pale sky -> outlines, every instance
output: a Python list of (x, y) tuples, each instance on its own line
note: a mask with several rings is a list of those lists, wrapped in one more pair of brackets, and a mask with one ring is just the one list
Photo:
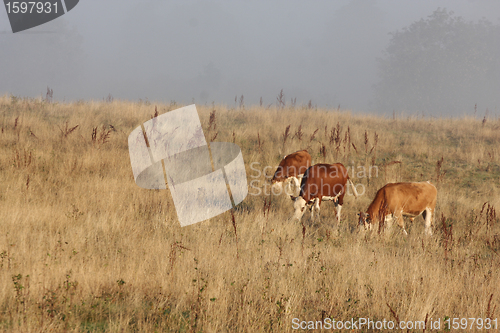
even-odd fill
[(428, 16), (439, 7), (452, 11), (468, 20), (476, 20), (484, 17), (496, 25), (500, 23), (500, 0), (438, 0), (434, 1), (390, 0), (237, 1), (183, 1), (81, 0), (75, 8), (60, 18), (24, 32), (12, 34), (5, 10), (0, 9), (0, 95), (7, 94), (30, 97), (44, 96), (48, 85), (54, 92), (54, 99), (69, 101), (83, 99), (101, 100), (110, 94), (116, 99), (136, 100), (147, 99), (151, 101), (205, 104), (218, 103), (234, 105), (235, 96), (244, 96), (245, 105), (258, 104), (261, 97), (265, 105), (275, 103), (277, 94), (283, 89), (288, 104), (295, 97), (298, 104), (306, 104), (310, 99), (315, 105), (344, 108), (367, 113), (373, 111), (372, 86), (378, 81), (376, 59), (388, 45), (390, 33)]

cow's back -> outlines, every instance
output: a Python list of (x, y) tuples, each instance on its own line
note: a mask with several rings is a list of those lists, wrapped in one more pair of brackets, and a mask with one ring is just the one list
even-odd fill
[(289, 177), (297, 177), (297, 176), (305, 173), (307, 169), (311, 166), (312, 159), (310, 154), (305, 150), (301, 150), (288, 155), (281, 161), (274, 175), (273, 180), (277, 181), (281, 181)]
[(413, 215), (417, 216), (424, 210), (427, 208), (434, 210), (436, 204), (437, 194), (437, 189), (429, 182), (416, 182), (412, 183), (391, 183), (387, 184), (377, 192), (376, 196), (369, 208), (370, 212), (369, 213), (377, 215), (379, 212), (392, 213), (402, 210), (404, 214)]
[(343, 205), (343, 198), (345, 194), (345, 188), (347, 181), (349, 178), (346, 168), (340, 163), (335, 164), (317, 164), (308, 168), (302, 179), (300, 191), (300, 196), (302, 197), (308, 202), (316, 198), (321, 198), (322, 196), (337, 197), (338, 195), (338, 204)]

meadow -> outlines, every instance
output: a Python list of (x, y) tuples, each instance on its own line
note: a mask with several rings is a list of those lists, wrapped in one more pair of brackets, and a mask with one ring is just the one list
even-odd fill
[[(446, 331), (445, 322), (448, 318), (496, 318), (500, 316), (500, 225), (496, 210), (500, 207), (500, 119), (468, 115), (458, 118), (440, 118), (394, 114), (389, 117), (296, 105), (256, 106), (197, 105), (207, 141), (235, 142), (241, 148), (247, 171), (250, 195), (234, 210), (204, 222), (181, 228), (168, 190), (144, 190), (135, 185), (130, 163), (127, 138), (130, 132), (155, 115), (181, 107), (173, 102), (169, 104), (109, 100), (66, 103), (3, 95), (0, 99), (0, 331), (12, 332), (278, 332), (295, 330), (294, 322), (336, 320), (349, 321), (361, 318), (398, 323), (405, 321), (440, 322), (441, 329), (410, 329), (405, 331)], [(283, 155), (307, 148), (315, 163), (344, 163), (361, 196), (346, 196), (339, 228), (334, 227), (333, 203), (323, 203), (320, 221), (311, 221), (307, 212), (301, 222), (291, 221), (293, 202), (284, 195), (269, 195), (269, 180)], [(430, 180), (439, 189), (432, 237), (425, 237), (422, 217), (406, 222), (409, 235), (404, 237), (396, 225), (390, 230), (361, 231), (357, 226), (357, 213), (367, 208), (379, 188), (389, 182)], [(365, 327), (354, 332), (387, 331)], [(479, 330), (469, 321), (466, 332)]]

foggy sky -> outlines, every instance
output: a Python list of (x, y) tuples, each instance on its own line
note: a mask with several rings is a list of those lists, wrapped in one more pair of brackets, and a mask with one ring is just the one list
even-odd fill
[[(499, 24), (500, 2), (495, 0), (401, 1), (394, 0), (290, 1), (169, 1), (81, 0), (73, 10), (56, 20), (24, 32), (12, 34), (5, 10), (0, 9), (0, 93), (31, 97), (44, 96), (48, 85), (53, 90), (55, 100), (102, 99), (110, 94), (116, 99), (136, 100), (147, 99), (151, 101), (206, 104), (214, 102), (234, 105), (235, 96), (243, 95), (245, 105), (258, 104), (261, 97), (265, 106), (275, 102), (278, 94), (282, 88), (288, 104), (295, 97), (298, 104), (307, 104), (308, 100), (321, 107), (326, 106), (372, 113), (373, 86), (378, 80), (376, 61), (388, 44), (391, 33), (428, 16), (440, 6), (470, 21), (484, 17), (495, 24)], [(498, 110), (500, 105), (490, 105), (490, 111)]]

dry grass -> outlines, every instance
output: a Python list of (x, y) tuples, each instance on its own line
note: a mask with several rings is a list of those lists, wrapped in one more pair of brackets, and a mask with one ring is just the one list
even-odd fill
[[(260, 188), (250, 187), (251, 194), (237, 209), (205, 222), (181, 229), (168, 191), (143, 190), (134, 184), (126, 142), (130, 131), (151, 118), (156, 106), (122, 101), (59, 103), (4, 97), (0, 99), (0, 187), (0, 329), (4, 331), (146, 332), (161, 331), (192, 332), (291, 331), (292, 319), (317, 320), (328, 317), (344, 320), (365, 317), (375, 320), (417, 320), (498, 316), (500, 270), (500, 226), (496, 211), (500, 206), (499, 183), (500, 175), (499, 158), (500, 122), (496, 119), (419, 119), (394, 115), (391, 119), (339, 110), (320, 110), (307, 106), (285, 106), (283, 97), (274, 108), (252, 107), (229, 109), (223, 106), (197, 107), (208, 139), (235, 143), (241, 146), (249, 180), (260, 186), (265, 182), (264, 166), (276, 167), (283, 155), (308, 147), (314, 162), (340, 162), (347, 166), (354, 182), (366, 186), (366, 192), (357, 200), (346, 196), (340, 233), (332, 232), (333, 208), (325, 202), (320, 223), (312, 225), (306, 215), (303, 224), (289, 222), (293, 203), (284, 196), (255, 195)], [(423, 221), (420, 217), (408, 226), (409, 236), (403, 238), (396, 226), (391, 234), (358, 233), (355, 214), (368, 206), (376, 191), (388, 181), (434, 181), (439, 189), (433, 239), (423, 238)], [(156, 111), (161, 114), (179, 106), (158, 104)], [(371, 176), (361, 174), (360, 165), (373, 170)]]

